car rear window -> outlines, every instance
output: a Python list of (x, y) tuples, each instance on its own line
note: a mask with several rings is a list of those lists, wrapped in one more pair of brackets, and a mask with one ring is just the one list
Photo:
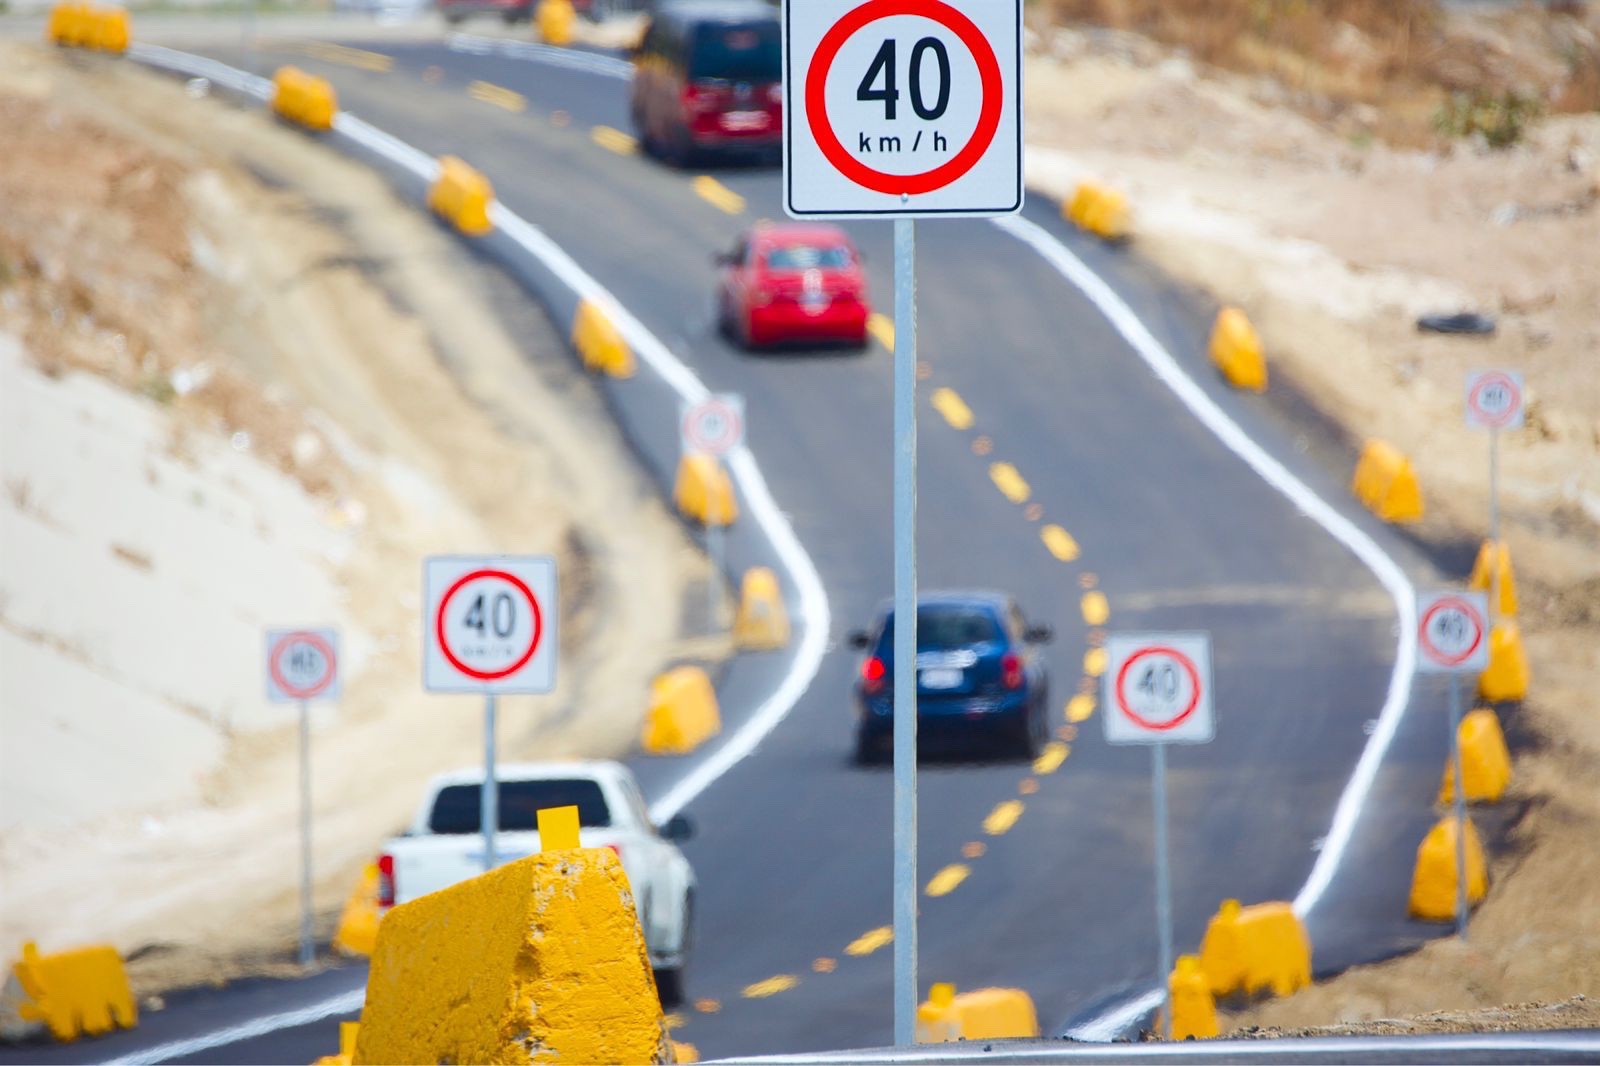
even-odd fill
[(842, 245), (819, 246), (809, 245), (791, 245), (771, 248), (766, 254), (766, 266), (775, 270), (840, 269), (850, 266), (853, 259), (849, 248)]
[[(917, 651), (951, 650), (975, 644), (1000, 641), (1001, 634), (998, 624), (989, 612), (981, 608), (943, 606), (919, 608), (918, 615)], [(885, 623), (879, 643), (879, 657), (889, 654), (892, 649), (894, 620), (892, 614)]]
[[(533, 830), (537, 828), (537, 810), (552, 807), (577, 806), (581, 827), (603, 828), (611, 825), (610, 813), (599, 783), (589, 779), (551, 779), (531, 781), (502, 781), (499, 785), (498, 823), (500, 831)], [(438, 793), (429, 818), (429, 830), (436, 834), (470, 834), (480, 832), (481, 786), (477, 784), (448, 785)]]
[(708, 23), (697, 26), (692, 33), (688, 75), (693, 80), (776, 81), (781, 79), (781, 45), (779, 25), (776, 20), (745, 23)]

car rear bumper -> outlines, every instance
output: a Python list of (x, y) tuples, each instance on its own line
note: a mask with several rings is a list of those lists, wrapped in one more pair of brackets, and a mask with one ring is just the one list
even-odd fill
[[(1002, 696), (977, 696), (965, 698), (919, 699), (917, 720), (919, 737), (934, 738), (947, 735), (960, 735), (980, 731), (1014, 728), (1024, 719), (1028, 704), (1026, 694), (1015, 693)], [(893, 717), (890, 697), (874, 699), (863, 707), (859, 725), (861, 735), (868, 737), (888, 737), (892, 732)]]
[(830, 307), (818, 314), (807, 314), (799, 305), (775, 304), (751, 312), (750, 339), (755, 344), (768, 344), (791, 340), (827, 340), (860, 343), (865, 341), (868, 310), (863, 304)]

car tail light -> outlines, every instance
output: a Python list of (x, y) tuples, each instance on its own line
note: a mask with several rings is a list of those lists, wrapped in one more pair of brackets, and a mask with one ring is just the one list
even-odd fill
[(864, 691), (871, 696), (883, 691), (886, 671), (885, 665), (882, 660), (875, 656), (865, 659), (862, 668), (862, 678)]
[(1007, 652), (1001, 660), (1002, 682), (1003, 686), (1008, 689), (1017, 689), (1022, 687), (1024, 682), (1024, 671), (1021, 657), (1013, 652)]
[(381, 854), (377, 860), (378, 872), (377, 902), (380, 907), (387, 908), (394, 906), (395, 898), (394, 863), (393, 855), (388, 854)]
[(617, 858), (619, 862), (622, 860), (622, 853), (619, 846), (615, 844), (606, 844), (605, 848), (613, 853)]
[(691, 114), (717, 107), (724, 95), (724, 91), (718, 88), (702, 86), (691, 83), (682, 89), (681, 100), (685, 113)]
[(770, 85), (768, 92), (768, 98), (770, 103), (774, 105), (781, 105), (783, 101), (783, 88), (781, 83)]

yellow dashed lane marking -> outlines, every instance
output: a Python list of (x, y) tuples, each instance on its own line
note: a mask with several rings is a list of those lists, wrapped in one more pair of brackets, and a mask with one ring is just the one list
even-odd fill
[(795, 987), (799, 983), (799, 979), (796, 975), (780, 974), (762, 981), (751, 984), (743, 989), (742, 994), (745, 998), (766, 998)]
[(989, 471), (991, 479), (1003, 495), (1013, 503), (1019, 504), (1027, 502), (1031, 491), (1027, 482), (1012, 464), (1005, 462), (996, 462), (991, 464)]
[(1110, 617), (1109, 605), (1106, 597), (1102, 592), (1096, 591), (1091, 591), (1084, 594), (1081, 600), (1082, 615), (1085, 623), (1091, 626), (1102, 626)]
[(663, 1025), (670, 1031), (680, 1027), (684, 1024), (686, 1020), (682, 1014), (677, 1012), (667, 1013), (663, 1018)]
[(1096, 707), (1096, 701), (1093, 695), (1086, 693), (1078, 693), (1071, 698), (1066, 705), (1065, 714), (1068, 721), (1074, 723), (1080, 723), (1089, 719), (1094, 714)]
[(969, 429), (974, 424), (974, 417), (971, 410), (954, 390), (946, 387), (942, 387), (934, 390), (930, 398), (932, 405), (945, 419), (952, 428), (962, 431)]
[(999, 802), (981, 824), (986, 834), (990, 836), (1002, 835), (1015, 825), (1024, 810), (1023, 802), (1015, 799)]
[(1028, 777), (1020, 780), (1018, 784), (1018, 790), (1020, 794), (1027, 795), (1031, 795), (1037, 793), (1040, 786), (1038, 780), (1033, 777)]
[(813, 961), (812, 967), (813, 971), (819, 973), (832, 973), (836, 968), (836, 960), (829, 957), (820, 957)]
[(695, 1010), (700, 1013), (711, 1014), (719, 1012), (721, 1007), (720, 1001), (713, 998), (702, 998), (696, 1000), (694, 1004)]
[(951, 892), (965, 880), (970, 872), (968, 867), (963, 864), (951, 864), (942, 869), (931, 878), (925, 889), (926, 894), (931, 897), (941, 897)]
[(708, 175), (700, 175), (693, 179), (692, 186), (697, 195), (719, 209), (729, 214), (740, 214), (745, 210), (746, 202), (743, 197)]
[(468, 92), (473, 98), (513, 113), (520, 113), (526, 109), (527, 101), (523, 95), (512, 90), (483, 81), (473, 81), (468, 88)]
[(300, 51), (310, 57), (375, 72), (387, 72), (393, 68), (393, 57), (383, 54), (326, 42), (307, 42), (300, 46)]
[(1067, 744), (1058, 741), (1049, 743), (1035, 760), (1033, 764), (1033, 773), (1041, 775), (1051, 774), (1056, 771), (1070, 754), (1070, 749)]
[(1040, 536), (1047, 549), (1060, 561), (1069, 562), (1078, 558), (1080, 549), (1076, 541), (1063, 527), (1055, 524), (1047, 524), (1040, 529)]
[(872, 953), (892, 942), (893, 938), (893, 929), (889, 926), (882, 926), (867, 932), (858, 937), (845, 947), (845, 954), (852, 956), (864, 956)]
[(888, 316), (875, 312), (869, 316), (867, 327), (871, 334), (884, 349), (892, 352), (895, 344), (895, 330), (893, 321)]
[(1084, 667), (1085, 673), (1092, 677), (1099, 677), (1104, 673), (1107, 665), (1107, 654), (1104, 648), (1091, 648), (1084, 655)]
[(961, 850), (963, 857), (970, 859), (976, 859), (982, 857), (986, 852), (986, 845), (980, 841), (970, 841), (963, 845)]
[(591, 139), (597, 144), (615, 153), (623, 155), (634, 154), (637, 150), (637, 140), (628, 134), (608, 126), (595, 126), (591, 131)]

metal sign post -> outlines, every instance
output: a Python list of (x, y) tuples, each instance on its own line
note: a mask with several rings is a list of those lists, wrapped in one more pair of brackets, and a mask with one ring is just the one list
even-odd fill
[(916, 650), (917, 643), (916, 474), (917, 464), (915, 222), (909, 218), (894, 220), (895, 319), (893, 429), (893, 547), (894, 551), (893, 742), (893, 915), (895, 954), (894, 1011), (896, 1044), (913, 1044), (918, 1000), (917, 977), (917, 717)]
[[(1499, 552), (1498, 453), (1498, 440), (1501, 429), (1519, 428), (1525, 424), (1525, 399), (1523, 374), (1499, 369), (1469, 372), (1466, 381), (1465, 410), (1468, 426), (1488, 429), (1489, 436), (1489, 539)], [(1499, 568), (1497, 558), (1490, 567), (1489, 618), (1493, 618), (1499, 611)]]
[[(683, 455), (700, 454), (714, 456), (720, 460), (743, 443), (745, 431), (745, 402), (741, 395), (730, 393), (711, 394), (698, 402), (682, 404), (680, 415), (680, 442)], [(720, 608), (719, 584), (723, 571), (723, 529), (715, 523), (708, 523), (705, 528), (705, 543), (710, 565), (707, 584), (707, 626), (709, 633), (720, 630)]]

